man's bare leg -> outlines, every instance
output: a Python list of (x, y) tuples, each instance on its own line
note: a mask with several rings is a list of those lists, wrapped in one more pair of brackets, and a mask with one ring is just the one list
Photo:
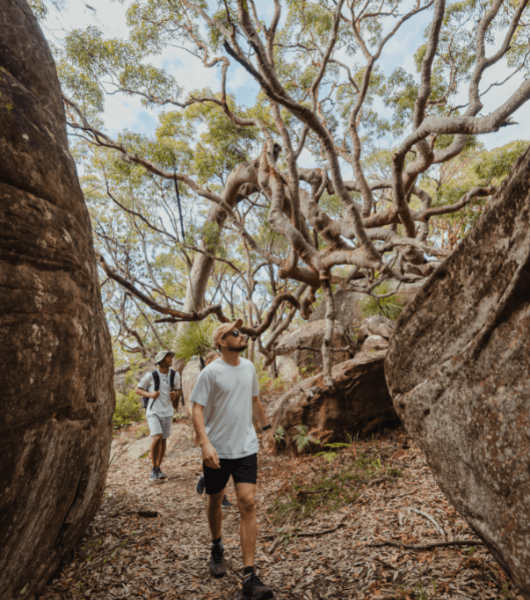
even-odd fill
[(162, 434), (158, 434), (153, 436), (152, 437), (151, 451), (150, 451), (153, 469), (159, 466), (158, 458), (161, 450)]
[(240, 514), (240, 535), (243, 558), (243, 566), (246, 567), (254, 566), (256, 542), (257, 536), (257, 525), (255, 501), (256, 485), (248, 483), (235, 483), (237, 501)]
[(222, 500), (226, 489), (223, 490), (213, 495), (208, 495), (207, 516), (212, 539), (215, 540), (221, 537), (222, 525)]
[(166, 449), (166, 439), (161, 439), (160, 441), (158, 458), (157, 461), (158, 461), (156, 466), (159, 468), (163, 459), (165, 455)]
[(208, 496), (207, 515), (212, 538), (211, 552), (209, 566), (209, 571), (211, 575), (217, 578), (224, 576), (226, 573), (226, 565), (224, 559), (224, 548), (221, 541), (222, 523), (222, 501), (225, 491), (224, 489), (216, 494)]
[(240, 513), (240, 530), (244, 569), (243, 573), (242, 592), (242, 598), (253, 598), (270, 599), (274, 598), (274, 593), (272, 589), (261, 581), (257, 576), (254, 570), (254, 565), (257, 535), (257, 525), (255, 499), (256, 485), (249, 483), (236, 483), (236, 493), (238, 505)]

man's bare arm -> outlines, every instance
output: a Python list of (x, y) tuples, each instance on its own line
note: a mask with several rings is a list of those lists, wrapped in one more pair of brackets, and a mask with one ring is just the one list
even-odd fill
[(137, 387), (134, 391), (136, 394), (144, 397), (151, 398), (158, 398), (158, 397), (160, 393), (159, 391), (149, 392), (141, 388)]
[(179, 403), (181, 395), (181, 390), (175, 390), (171, 392), (170, 393), (170, 399), (171, 399), (174, 410), (178, 412)]
[(204, 419), (204, 406), (193, 402), (192, 415), (192, 421), (198, 439), (198, 443), (201, 447), (202, 451), (202, 457), (205, 464), (210, 468), (219, 469), (220, 465), (219, 459), (215, 449), (207, 437)]
[(264, 409), (259, 396), (252, 396), (253, 414), (263, 428), (265, 426), (269, 423), (268, 422)]
[[(252, 397), (253, 412), (254, 416), (258, 421), (262, 427), (266, 426), (268, 423), (264, 408), (258, 395)], [(264, 432), (265, 439), (264, 442), (264, 446), (267, 451), (274, 454), (275, 449), (275, 445), (273, 433), (272, 429), (268, 429), (268, 430)]]

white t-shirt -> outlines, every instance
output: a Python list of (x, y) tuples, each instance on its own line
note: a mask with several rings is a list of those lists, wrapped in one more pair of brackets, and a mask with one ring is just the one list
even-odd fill
[(241, 358), (239, 366), (232, 366), (228, 364), (221, 358), (214, 361), (200, 373), (190, 398), (190, 402), (196, 403), (205, 407), (204, 416), (207, 436), (220, 458), (227, 459), (242, 458), (258, 452), (258, 442), (252, 419), (253, 414), (252, 397), (259, 395), (259, 389), (255, 367), (251, 361)]
[[(156, 400), (151, 398), (148, 399), (148, 407), (146, 411), (146, 416), (155, 414), (160, 417), (173, 417), (174, 411), (170, 395), (170, 372), (163, 374), (157, 369), (160, 379), (159, 395)], [(148, 372), (143, 376), (138, 385), (138, 387), (146, 391), (151, 392), (155, 391), (155, 384), (152, 372)], [(180, 374), (175, 371), (174, 390), (179, 390), (181, 386), (180, 381)]]

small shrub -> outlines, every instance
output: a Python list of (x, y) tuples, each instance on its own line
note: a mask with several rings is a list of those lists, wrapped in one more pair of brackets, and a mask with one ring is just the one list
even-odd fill
[(279, 444), (283, 442), (285, 438), (285, 429), (280, 425), (276, 430), (276, 431), (274, 435), (274, 439), (277, 444)]
[(117, 393), (116, 396), (116, 404), (113, 416), (113, 425), (115, 429), (126, 427), (134, 422), (143, 420), (144, 416), (144, 412), (141, 403), (140, 397), (131, 390), (127, 394)]
[[(395, 321), (397, 320), (403, 309), (403, 305), (399, 296), (395, 294), (384, 298), (375, 298), (368, 296), (360, 301), (360, 308), (362, 316), (366, 318), (379, 315)], [(392, 291), (390, 282), (383, 282), (373, 290), (376, 295), (384, 295)]]
[(300, 454), (310, 443), (318, 444), (322, 443), (317, 439), (308, 434), (308, 427), (303, 425), (299, 425), (294, 428), (299, 432), (292, 438), (296, 444), (297, 450)]
[(261, 393), (282, 392), (286, 391), (289, 384), (280, 376), (274, 378), (269, 375), (268, 370), (260, 364), (256, 364), (256, 368), (258, 379), (258, 383)]

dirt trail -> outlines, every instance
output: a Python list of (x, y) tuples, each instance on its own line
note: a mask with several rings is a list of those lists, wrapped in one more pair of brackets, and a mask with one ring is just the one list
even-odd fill
[[(408, 441), (400, 429), (365, 442), (359, 442), (329, 463), (322, 457), (289, 458), (260, 455), (258, 505), (260, 537), (256, 562), (261, 578), (276, 590), (278, 599), (316, 600), (375, 599), (514, 599), (518, 595), (486, 550), (472, 542), (476, 539), (439, 491), (419, 452)], [(224, 510), (224, 538), (229, 574), (219, 581), (208, 576), (209, 535), (205, 518), (205, 497), (195, 494), (195, 484), (200, 473), (199, 450), (191, 444), (189, 423), (181, 422), (174, 425), (163, 467), (167, 480), (149, 483), (149, 458), (137, 458), (150, 441), (141, 439), (125, 452), (141, 428), (137, 426), (122, 434), (112, 445), (117, 457), (109, 469), (105, 498), (99, 512), (77, 549), (45, 588), (41, 600), (75, 599), (232, 600), (240, 583), (242, 563), (239, 545), (239, 519), (232, 482), (227, 493), (234, 506)], [(471, 540), (468, 546), (441, 547), (420, 551), (383, 544), (388, 540), (411, 546), (455, 540)], [(326, 489), (324, 477), (334, 485)], [(303, 505), (307, 515), (299, 516)]]

